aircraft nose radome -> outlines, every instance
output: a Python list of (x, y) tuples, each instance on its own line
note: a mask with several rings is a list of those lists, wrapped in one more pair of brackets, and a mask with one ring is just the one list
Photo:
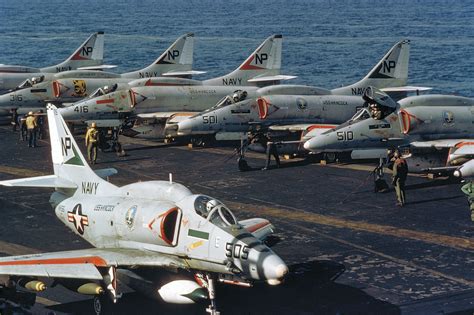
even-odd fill
[(309, 151), (319, 151), (325, 149), (328, 143), (327, 138), (326, 136), (316, 136), (309, 140), (304, 143), (304, 148)]
[(289, 270), (288, 268), (281, 258), (276, 255), (272, 255), (266, 259), (263, 263), (263, 268), (265, 277), (270, 284), (279, 284), (284, 277), (288, 274)]
[(178, 123), (178, 132), (177, 130), (178, 135), (187, 135), (191, 133), (193, 124), (191, 119), (187, 119)]

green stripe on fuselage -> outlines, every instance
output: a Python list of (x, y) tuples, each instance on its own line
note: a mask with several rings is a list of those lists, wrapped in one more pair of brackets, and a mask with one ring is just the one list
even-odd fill
[(206, 240), (210, 239), (209, 238), (209, 233), (192, 229), (189, 229), (188, 232), (188, 236), (194, 237)]

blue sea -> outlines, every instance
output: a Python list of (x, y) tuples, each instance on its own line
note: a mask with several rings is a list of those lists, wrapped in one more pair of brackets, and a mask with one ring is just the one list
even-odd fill
[(123, 72), (139, 69), (150, 63), (181, 34), (192, 32), (196, 34), (194, 61), (196, 70), (208, 71), (197, 79), (204, 79), (222, 75), (234, 69), (270, 34), (283, 34), (283, 73), (299, 76), (290, 83), (304, 84), (333, 88), (352, 83), (363, 77), (395, 42), (407, 38), (411, 40), (409, 84), (434, 87), (433, 93), (442, 93), (474, 96), (474, 1), (394, 0), (381, 1), (315, 0), (276, 0), (233, 1), (211, 0), (136, 1), (62, 0), (0, 0), (0, 63), (36, 66), (48, 66), (58, 63), (70, 55), (93, 31), (105, 31), (105, 63), (117, 65), (116, 72)]

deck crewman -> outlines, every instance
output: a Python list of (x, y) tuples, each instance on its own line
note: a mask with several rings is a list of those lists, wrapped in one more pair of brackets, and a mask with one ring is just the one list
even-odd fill
[(31, 147), (36, 147), (36, 133), (37, 123), (36, 118), (31, 110), (28, 114), (28, 117), (27, 117), (25, 122), (27, 130), (28, 142), (28, 146)]
[(91, 126), (88, 130), (85, 137), (85, 143), (87, 147), (88, 158), (90, 163), (92, 164), (96, 164), (97, 155), (97, 151), (99, 140), (99, 132), (96, 127), (96, 123), (92, 122)]

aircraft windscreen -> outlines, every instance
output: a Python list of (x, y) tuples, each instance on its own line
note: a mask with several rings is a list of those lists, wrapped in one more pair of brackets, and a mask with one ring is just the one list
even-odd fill
[(194, 116), (193, 117), (201, 115), (207, 113), (216, 109), (224, 107), (245, 100), (247, 97), (247, 92), (242, 90), (235, 90), (231, 95), (227, 95), (220, 100), (215, 105), (208, 109)]
[(99, 88), (92, 93), (91, 94), (89, 97), (89, 98), (93, 98), (111, 93), (115, 91), (119, 85), (115, 84), (111, 86), (106, 86)]
[(221, 227), (225, 227), (237, 224), (237, 221), (233, 213), (221, 202), (216, 199), (203, 195), (201, 195), (196, 198), (194, 203), (195, 211), (202, 217), (214, 224)]
[(43, 82), (45, 77), (42, 75), (43, 76), (34, 77), (27, 79), (18, 85), (14, 90), (17, 90), (31, 87), (36, 84)]
[(342, 124), (338, 125), (335, 129), (331, 129), (323, 133), (324, 134), (337, 130), (339, 130), (349, 125), (351, 125), (360, 121), (367, 120), (365, 119), (371, 118), (371, 115), (368, 109), (364, 107), (365, 108), (358, 109), (360, 110), (356, 112), (351, 119)]

